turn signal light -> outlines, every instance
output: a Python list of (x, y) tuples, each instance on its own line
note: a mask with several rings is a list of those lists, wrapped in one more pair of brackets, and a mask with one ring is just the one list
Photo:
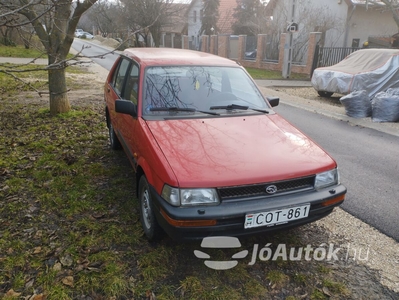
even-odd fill
[(345, 195), (341, 195), (335, 198), (333, 198), (321, 203), (322, 206), (329, 206), (343, 201), (345, 197)]

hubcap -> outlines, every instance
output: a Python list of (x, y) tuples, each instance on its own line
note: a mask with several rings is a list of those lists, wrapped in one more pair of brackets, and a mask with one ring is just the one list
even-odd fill
[(110, 142), (112, 146), (114, 143), (114, 133), (112, 125), (110, 125), (109, 130)]
[(147, 189), (143, 192), (142, 201), (142, 208), (143, 220), (146, 227), (146, 228), (150, 229), (151, 227), (151, 210), (149, 200), (149, 194)]

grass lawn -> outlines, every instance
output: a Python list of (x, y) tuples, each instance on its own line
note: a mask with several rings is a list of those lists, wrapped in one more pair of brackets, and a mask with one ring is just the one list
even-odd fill
[[(249, 68), (245, 68), (250, 75), (255, 79), (268, 79), (272, 80), (275, 79), (275, 80), (279, 79), (279, 80), (283, 79), (281, 71), (276, 71), (263, 69)], [(305, 74), (291, 73), (290, 79), (303, 80), (309, 80), (309, 76)]]
[(8, 57), (29, 58), (47, 58), (47, 55), (44, 53), (32, 48), (28, 49), (24, 49), (26, 48), (22, 46), (8, 46), (0, 45), (0, 57)]
[[(35, 89), (47, 92), (48, 90), (48, 71), (43, 69), (44, 66), (38, 65), (25, 65), (21, 66), (10, 64), (0, 65), (0, 100), (17, 94), (23, 91), (27, 91)], [(66, 68), (66, 72), (70, 74), (81, 74), (86, 72), (77, 66), (71, 66)], [(67, 78), (67, 85), (71, 88), (81, 88), (86, 83), (71, 80), (70, 78)], [(20, 79), (17, 79), (3, 72), (8, 72), (18, 77)]]
[[(19, 45), (17, 46), (5, 46), (0, 44), (0, 57), (8, 57), (29, 58), (41, 58), (45, 59), (47, 58), (47, 54), (38, 50), (33, 48), (27, 49), (25, 49), (25, 47)], [(74, 56), (69, 54), (67, 58), (71, 58)]]

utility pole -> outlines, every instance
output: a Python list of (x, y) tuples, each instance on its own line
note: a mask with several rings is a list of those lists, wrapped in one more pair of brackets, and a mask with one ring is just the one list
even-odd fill
[(283, 64), (282, 77), (285, 78), (289, 78), (291, 74), (292, 55), (293, 39), (293, 34), (295, 30), (293, 30), (292, 25), (295, 24), (294, 22), (296, 6), (296, 0), (291, 0), (289, 14), (290, 18), (289, 21), (285, 43), (284, 48), (284, 57)]

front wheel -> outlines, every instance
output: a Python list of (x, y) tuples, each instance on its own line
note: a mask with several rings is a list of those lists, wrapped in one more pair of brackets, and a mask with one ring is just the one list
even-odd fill
[(333, 94), (333, 92), (319, 91), (318, 92), (319, 96), (328, 98), (332, 96)]
[(154, 212), (154, 207), (152, 201), (151, 195), (148, 182), (144, 175), (140, 177), (139, 186), (139, 193), (140, 215), (140, 219), (144, 233), (149, 241), (154, 241), (160, 238), (162, 231), (156, 219)]

